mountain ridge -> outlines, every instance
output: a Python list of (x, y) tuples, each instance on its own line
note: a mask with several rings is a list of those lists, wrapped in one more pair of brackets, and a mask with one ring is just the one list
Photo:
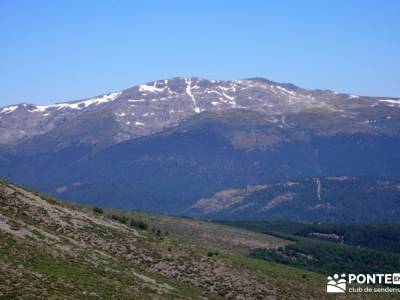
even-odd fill
[(41, 107), (46, 107), (59, 105), (66, 104), (73, 104), (81, 102), (92, 99), (100, 98), (104, 96), (120, 93), (129, 90), (133, 89), (139, 86), (144, 85), (150, 86), (157, 82), (180, 79), (184, 80), (186, 79), (216, 82), (244, 81), (259, 81), (268, 83), (272, 85), (278, 85), (292, 89), (306, 90), (316, 92), (325, 92), (343, 95), (348, 95), (354, 97), (372, 98), (391, 99), (400, 99), (400, 97), (382, 96), (355, 95), (351, 93), (345, 92), (339, 92), (331, 89), (319, 88), (302, 88), (299, 86), (290, 82), (280, 82), (271, 80), (264, 77), (257, 76), (239, 79), (226, 79), (228, 80), (209, 79), (204, 77), (194, 76), (176, 76), (174, 77), (164, 78), (157, 80), (145, 82), (136, 84), (130, 87), (120, 90), (115, 90), (108, 92), (98, 94), (92, 97), (81, 98), (72, 100), (56, 101), (56, 102), (44, 105), (40, 104), (35, 104), (31, 102), (17, 102), (1, 106), (0, 105), (0, 110), (9, 107), (18, 106)]
[[(109, 118), (118, 124), (118, 128), (114, 132), (113, 142), (117, 143), (124, 140), (152, 134), (178, 124), (181, 121), (204, 111), (221, 111), (238, 108), (260, 111), (269, 115), (280, 115), (312, 109), (320, 109), (332, 112), (349, 112), (356, 107), (365, 109), (367, 105), (383, 106), (398, 106), (400, 100), (396, 98), (356, 96), (338, 93), (328, 90), (311, 90), (304, 89), (290, 83), (279, 83), (262, 78), (253, 78), (238, 80), (211, 80), (195, 77), (175, 77), (170, 79), (159, 80), (135, 86), (116, 92), (112, 92), (86, 99), (63, 102), (50, 105), (36, 105), (23, 103), (16, 105), (10, 105), (0, 108), (0, 128), (4, 129), (0, 135), (0, 143), (7, 144), (14, 144), (24, 139), (44, 134), (72, 122), (79, 121), (82, 115), (107, 110), (114, 114)], [(95, 144), (99, 142), (90, 141)]]

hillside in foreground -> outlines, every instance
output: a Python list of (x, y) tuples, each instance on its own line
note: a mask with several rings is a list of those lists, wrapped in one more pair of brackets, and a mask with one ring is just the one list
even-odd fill
[[(225, 242), (218, 243), (218, 235), (214, 235), (212, 244), (206, 239), (199, 239), (196, 243), (179, 236), (179, 230), (169, 234), (165, 231), (165, 227), (153, 228), (148, 224), (116, 214), (108, 215), (100, 209), (87, 208), (61, 203), (45, 195), (30, 191), (5, 182), (0, 182), (0, 295), (6, 299), (41, 299), (45, 298), (68, 299), (216, 299), (224, 298), (239, 299), (268, 299), (285, 298), (320, 299), (325, 297), (325, 277), (317, 274), (250, 258), (242, 254), (244, 248), (252, 249), (254, 243), (259, 248), (274, 248), (287, 244), (286, 240), (237, 229), (237, 235), (242, 241), (238, 248), (234, 242), (227, 248)], [(209, 224), (196, 221), (189, 226), (195, 226), (204, 231), (201, 236), (213, 234)], [(235, 229), (218, 225), (221, 231), (224, 227), (235, 237)], [(224, 234), (218, 234), (222, 240)], [(224, 245), (218, 248), (212, 245)]]

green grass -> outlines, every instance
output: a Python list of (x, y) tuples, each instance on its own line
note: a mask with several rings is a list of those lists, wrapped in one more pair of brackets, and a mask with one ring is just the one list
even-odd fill
[[(68, 204), (63, 207), (71, 210), (59, 212), (70, 219), (70, 225), (65, 225), (66, 234), (57, 230), (57, 216), (50, 208), (48, 213), (40, 209), (26, 209), (31, 214), (13, 213), (13, 202), (3, 201), (0, 213), (3, 217), (8, 216), (19, 222), (33, 226), (31, 238), (18, 236), (21, 232), (16, 231), (14, 236), (0, 231), (0, 299), (204, 299), (222, 299), (222, 295), (246, 292), (250, 299), (253, 293), (260, 298), (276, 297), (278, 299), (331, 299), (325, 292), (326, 275), (290, 266), (253, 258), (248, 256), (251, 249), (261, 244), (271, 249), (289, 247), (294, 243), (285, 239), (216, 224), (189, 219), (155, 215), (133, 212), (122, 212), (103, 209), (103, 214), (95, 213), (92, 207), (85, 207)], [(130, 225), (129, 219), (146, 223), (148, 228), (140, 228)], [(172, 264), (174, 268), (157, 271), (159, 264)], [(49, 242), (46, 233), (54, 235), (61, 240)], [(126, 217), (113, 220), (108, 216), (115, 213)], [(366, 295), (371, 299), (390, 297), (387, 295)], [(349, 295), (340, 298), (358, 299), (358, 295)], [(196, 288), (194, 283), (201, 283), (203, 288)], [(216, 288), (213, 293), (205, 290), (212, 287)], [(58, 200), (50, 199), (51, 203), (58, 205)], [(187, 283), (189, 278), (195, 278), (192, 284)], [(149, 258), (155, 264), (147, 264)], [(80, 210), (78, 215), (72, 210)], [(81, 212), (87, 213), (82, 218)], [(236, 243), (244, 240), (244, 244)]]
[(89, 264), (84, 258), (90, 254), (82, 252), (80, 257), (56, 257), (48, 253), (49, 249), (37, 247), (35, 244), (21, 243), (8, 235), (0, 233), (1, 244), (0, 249), (1, 261), (5, 261), (24, 275), (11, 278), (0, 271), (0, 282), (7, 282), (13, 288), (8, 292), (0, 296), (0, 299), (12, 299), (18, 296), (28, 299), (42, 299), (44, 293), (65, 299), (95, 299), (99, 297), (105, 299), (153, 299), (156, 295), (156, 290), (150, 285), (143, 289), (143, 281), (133, 276), (131, 271), (147, 276), (160, 284), (166, 283), (175, 289), (163, 296), (167, 299), (179, 299), (189, 297), (195, 299), (200, 298), (205, 295), (212, 300), (220, 298), (209, 294), (200, 289), (197, 289), (155, 273), (149, 272), (125, 260), (102, 260), (99, 265)]
[(153, 229), (161, 231), (161, 235), (170, 234), (176, 237), (182, 238), (198, 244), (213, 247), (218, 249), (238, 252), (246, 254), (256, 244), (262, 245), (273, 248), (287, 245), (290, 241), (281, 238), (240, 229), (230, 226), (226, 226), (212, 222), (202, 221), (184, 217), (175, 217), (163, 215), (143, 213), (134, 211), (124, 211), (104, 209), (104, 214), (109, 215), (115, 214), (123, 216), (128, 219), (132, 218), (139, 221), (142, 221), (148, 225), (149, 230)]

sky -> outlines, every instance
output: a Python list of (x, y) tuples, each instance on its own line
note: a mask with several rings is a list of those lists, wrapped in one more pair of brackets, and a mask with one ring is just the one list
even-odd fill
[(400, 1), (337, 0), (333, 1), (291, 0), (262, 1), (252, 0), (152, 1), (92, 0), (82, 1), (6, 0), (0, 2), (0, 106), (18, 103), (48, 104), (56, 102), (86, 98), (113, 91), (121, 90), (141, 83), (178, 76), (194, 76), (212, 79), (237, 79), (253, 77), (263, 77), (280, 82), (290, 82), (302, 87), (328, 89), (361, 95), (400, 97)]

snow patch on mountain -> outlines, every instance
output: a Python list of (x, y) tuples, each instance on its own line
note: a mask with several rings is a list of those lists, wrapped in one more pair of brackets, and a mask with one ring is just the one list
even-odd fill
[(8, 114), (11, 113), (17, 109), (18, 109), (18, 105), (14, 105), (12, 106), (8, 106), (3, 108), (0, 112), (0, 113), (4, 113)]
[(58, 103), (53, 105), (41, 106), (36, 106), (36, 108), (32, 110), (29, 111), (32, 112), (44, 112), (50, 109), (56, 109), (58, 110), (67, 108), (72, 109), (77, 109), (79, 110), (87, 107), (92, 105), (96, 105), (113, 101), (117, 99), (121, 94), (121, 92), (113, 92), (115, 93), (111, 93), (97, 97), (86, 100), (76, 102), (72, 102)]
[(191, 91), (191, 78), (185, 78), (186, 86), (186, 92), (192, 100), (194, 105), (194, 110), (196, 113), (200, 113), (201, 111), (200, 107), (198, 107), (196, 100), (194, 96)]
[(389, 105), (390, 106), (396, 106), (400, 105), (400, 99), (382, 99), (378, 101), (383, 102)]
[(139, 91), (142, 92), (147, 92), (156, 93), (163, 92), (165, 88), (158, 88), (156, 87), (156, 83), (155, 81), (153, 86), (145, 85), (139, 85)]

